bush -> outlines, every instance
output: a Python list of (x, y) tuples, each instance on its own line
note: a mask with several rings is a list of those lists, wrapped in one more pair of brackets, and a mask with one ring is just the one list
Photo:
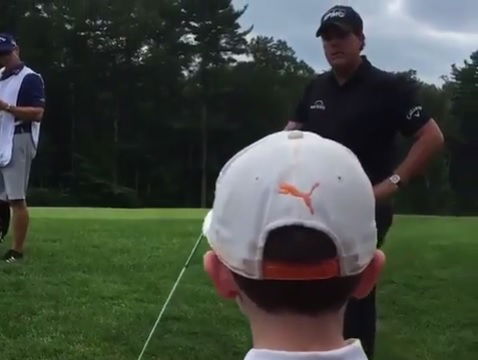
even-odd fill
[(78, 199), (69, 192), (64, 190), (43, 188), (31, 188), (28, 193), (28, 201), (29, 205), (33, 206), (54, 207), (61, 207), (76, 206), (78, 203)]
[(41, 188), (33, 188), (29, 191), (28, 198), (29, 206), (58, 207), (69, 207), (74, 206), (97, 207), (128, 208), (136, 208), (140, 207), (141, 203), (137, 195), (135, 190), (126, 187), (112, 186), (110, 184), (101, 182), (96, 184), (88, 184), (88, 186), (82, 186), (73, 190), (65, 190)]
[(79, 199), (79, 205), (82, 206), (105, 207), (122, 208), (137, 208), (141, 206), (141, 202), (135, 190), (125, 187), (119, 186), (115, 186), (107, 182), (101, 181), (94, 181), (96, 182), (82, 183), (77, 190), (77, 194)]

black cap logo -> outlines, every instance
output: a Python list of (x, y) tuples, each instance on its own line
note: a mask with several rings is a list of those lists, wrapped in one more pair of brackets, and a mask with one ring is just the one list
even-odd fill
[(336, 9), (332, 9), (323, 16), (322, 22), (324, 22), (330, 19), (337, 18), (343, 18), (346, 16), (346, 12), (344, 10), (335, 8)]

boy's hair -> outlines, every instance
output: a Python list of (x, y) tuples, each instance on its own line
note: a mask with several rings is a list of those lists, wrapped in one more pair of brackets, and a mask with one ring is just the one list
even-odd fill
[[(234, 273), (235, 281), (243, 293), (248, 297), (261, 309), (267, 312), (276, 314), (283, 313), (291, 313), (301, 315), (315, 316), (322, 313), (337, 311), (347, 302), (359, 281), (360, 275), (345, 277), (340, 277), (324, 280), (303, 281), (257, 280), (246, 278)], [(274, 230), (269, 233), (264, 250), (264, 260), (303, 264), (317, 264), (324, 260), (335, 258), (337, 254), (337, 250), (332, 240), (323, 232), (301, 226), (286, 226)]]

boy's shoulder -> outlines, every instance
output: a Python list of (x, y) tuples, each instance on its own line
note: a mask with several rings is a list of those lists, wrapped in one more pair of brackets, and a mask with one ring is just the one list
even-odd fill
[(244, 360), (319, 360), (368, 360), (367, 357), (359, 340), (352, 339), (347, 341), (345, 347), (335, 350), (320, 352), (291, 352), (270, 350), (258, 349), (253, 349), (249, 351)]

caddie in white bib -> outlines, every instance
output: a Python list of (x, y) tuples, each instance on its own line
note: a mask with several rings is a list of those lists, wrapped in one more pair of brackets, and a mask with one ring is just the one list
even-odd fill
[[(11, 206), (13, 221), (13, 241), (12, 248), (5, 254), (3, 259), (8, 263), (13, 263), (23, 258), (23, 252), (28, 221), (28, 211), (26, 203), (26, 195), (28, 186), (31, 164), (36, 154), (39, 141), (40, 127), (44, 112), (45, 100), (44, 85), (42, 77), (27, 66), (20, 59), (20, 50), (12, 36), (8, 34), (0, 34), (0, 207)], [(0, 243), (6, 234), (8, 228), (9, 218), (1, 216), (0, 221), (2, 225)], [(1, 213), (9, 214), (9, 210)]]

